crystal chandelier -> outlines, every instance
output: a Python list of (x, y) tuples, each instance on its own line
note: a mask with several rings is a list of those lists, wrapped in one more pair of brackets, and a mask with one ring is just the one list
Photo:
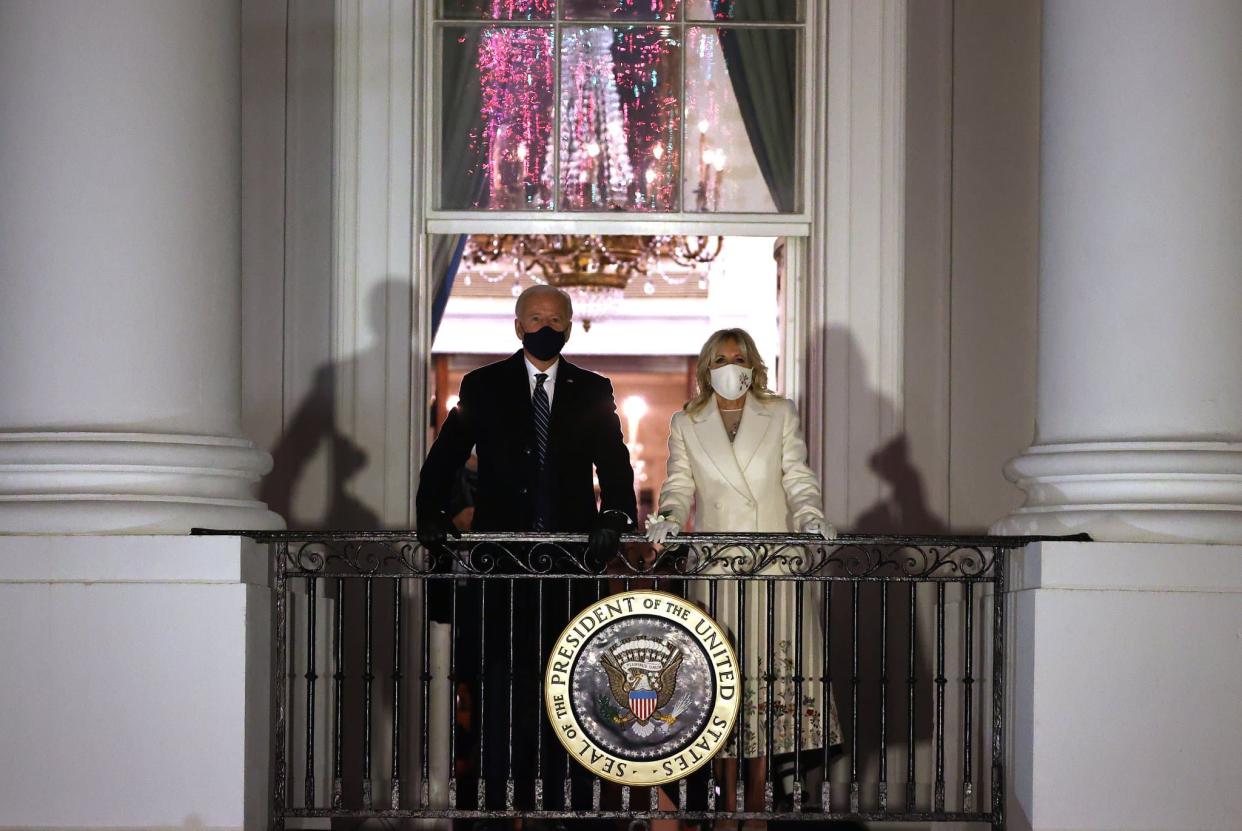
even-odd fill
[[(688, 270), (703, 283), (710, 267), (721, 251), (723, 240), (721, 236), (553, 235), (473, 235), (468, 238), (462, 257), (462, 268), (467, 277), (478, 275), (494, 283), (507, 278), (513, 279), (515, 296), (528, 284), (548, 284), (564, 290), (570, 295), (577, 318), (582, 321), (584, 330), (589, 331), (593, 321), (605, 318), (615, 310), (631, 280), (643, 279), (646, 294), (654, 293), (653, 279), (660, 279), (672, 285), (680, 284), (690, 277), (669, 275), (664, 267), (670, 262)], [(479, 268), (497, 263), (509, 266), (508, 270), (493, 278)]]

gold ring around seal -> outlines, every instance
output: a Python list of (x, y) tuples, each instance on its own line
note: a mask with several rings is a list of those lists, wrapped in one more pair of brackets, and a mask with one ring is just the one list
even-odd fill
[(742, 677), (734, 651), (724, 630), (701, 607), (679, 596), (657, 591), (630, 591), (603, 598), (576, 614), (553, 644), (545, 672), (544, 701), (554, 732), (571, 757), (599, 776), (624, 785), (655, 786), (681, 779), (708, 762), (728, 742), (738, 713)]

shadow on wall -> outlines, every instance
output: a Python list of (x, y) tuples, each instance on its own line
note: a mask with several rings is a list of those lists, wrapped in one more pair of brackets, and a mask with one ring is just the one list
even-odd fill
[[(384, 407), (385, 401), (349, 400), (342, 395), (341, 384), (357, 389), (383, 389), (383, 385), (366, 383), (366, 379), (384, 379), (390, 359), (385, 351), (385, 320), (389, 306), (410, 303), (409, 282), (393, 279), (375, 286), (368, 296), (369, 347), (345, 361), (325, 363), (316, 369), (309, 393), (298, 404), (273, 452), (273, 468), (262, 484), (262, 497), (271, 508), (286, 518), (290, 530), (371, 530), (384, 528), (379, 511), (353, 492), (367, 475), (383, 474), (369, 469), (370, 453), (349, 435), (339, 407), (348, 407), (356, 414)], [(389, 725), (393, 708), (392, 669), (394, 602), (394, 580), (340, 580), (338, 596), (330, 597), (326, 587), (324, 603), (334, 602), (345, 611), (342, 628), (344, 675), (342, 709), (346, 722), (342, 730), (341, 760), (344, 797), (348, 805), (362, 803), (366, 696), (361, 681), (369, 672), (374, 678), (371, 702), (373, 725)], [(391, 751), (389, 731), (375, 727), (371, 738), (371, 767), (380, 777)], [(386, 794), (387, 781), (370, 783), (375, 794)], [(370, 608), (372, 633), (368, 651), (366, 610)], [(333, 827), (354, 827), (354, 820)], [(326, 654), (320, 658), (326, 665), (332, 658)], [(417, 656), (406, 653), (403, 662)]]
[(947, 524), (929, 509), (926, 501), (923, 479), (911, 461), (907, 437), (903, 433), (893, 437), (868, 456), (868, 466), (887, 485), (887, 494), (860, 513), (854, 524), (854, 532), (861, 533), (943, 534), (948, 532)]
[[(392, 279), (375, 286), (368, 296), (369, 347), (346, 361), (324, 363), (315, 372), (310, 391), (296, 407), (284, 433), (273, 449), (273, 469), (263, 481), (261, 492), (266, 504), (286, 519), (290, 530), (344, 530), (377, 529), (384, 527), (377, 509), (355, 494), (356, 486), (368, 473), (369, 454), (346, 431), (337, 406), (348, 406), (354, 414), (385, 406), (385, 401), (350, 400), (343, 403), (339, 386), (348, 379), (385, 378), (389, 361), (385, 346), (387, 308), (409, 304), (411, 293), (408, 281)], [(312, 464), (322, 453), (326, 470), (312, 470)], [(383, 389), (382, 385), (353, 383), (354, 390), (369, 388)]]
[[(947, 533), (947, 522), (931, 511), (927, 504), (922, 474), (913, 466), (906, 434), (898, 433), (874, 447), (850, 447), (848, 452), (849, 464), (856, 465), (862, 460), (884, 485), (879, 496), (873, 503), (845, 518), (845, 527), (854, 533), (923, 534)], [(828, 366), (845, 366), (848, 380), (842, 394), (848, 396), (848, 413), (851, 421), (884, 425), (900, 424), (890, 398), (870, 385), (866, 364), (853, 334), (843, 327), (829, 326), (815, 338), (811, 348), (823, 351)], [(825, 476), (839, 475), (842, 472), (826, 471)], [(838, 392), (830, 389), (826, 393), (831, 397)]]
[[(842, 722), (845, 743), (844, 752), (833, 765), (832, 778), (835, 783), (847, 783), (856, 762), (859, 781), (873, 783), (879, 779), (882, 729), (886, 731), (889, 806), (904, 804), (909, 741), (913, 735), (919, 801), (930, 808), (934, 719), (932, 663), (934, 587), (920, 586), (911, 611), (909, 584), (870, 583), (859, 585), (856, 602), (850, 583), (831, 584), (830, 669)], [(907, 436), (900, 432), (872, 448), (849, 447), (849, 458), (854, 469), (863, 462), (883, 483), (878, 497), (847, 520), (844, 531), (872, 534), (939, 534), (948, 532), (947, 523), (928, 508), (923, 477), (912, 461)], [(879, 424), (899, 424), (892, 401), (868, 382), (865, 363), (852, 333), (839, 327), (829, 327), (822, 335), (828, 363), (845, 362), (848, 377), (849, 415)], [(862, 787), (863, 808), (876, 805), (877, 793), (874, 785)], [(881, 665), (880, 639), (885, 628), (884, 605), (887, 609), (887, 660)], [(848, 790), (842, 787), (832, 794), (837, 804), (848, 804)], [(857, 692), (852, 685), (854, 649), (858, 651)], [(884, 679), (888, 679), (887, 701), (881, 706)], [(855, 601), (858, 610), (856, 641), (853, 614)], [(914, 704), (911, 708), (909, 694), (913, 678)], [(857, 759), (850, 758), (856, 740)]]

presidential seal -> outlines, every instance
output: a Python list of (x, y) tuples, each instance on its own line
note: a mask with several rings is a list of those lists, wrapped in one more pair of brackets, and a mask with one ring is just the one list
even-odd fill
[(736, 656), (723, 630), (699, 606), (674, 595), (653, 591), (633, 591), (606, 597), (576, 615), (554, 643), (545, 674), (544, 695), (548, 715), (558, 737), (570, 755), (597, 775), (621, 784), (647, 786), (663, 784), (684, 777), (710, 760), (727, 742), (739, 709), (740, 673)]

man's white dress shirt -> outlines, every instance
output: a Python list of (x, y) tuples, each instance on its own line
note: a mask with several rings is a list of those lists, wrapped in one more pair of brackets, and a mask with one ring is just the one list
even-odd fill
[(557, 372), (559, 367), (560, 358), (546, 370), (540, 370), (531, 363), (529, 359), (524, 357), (524, 360), (528, 375), (529, 387), (532, 398), (537, 385), (536, 375), (541, 372), (545, 373), (547, 377), (544, 382), (544, 388), (547, 394), (549, 406), (553, 403), (554, 390)]

